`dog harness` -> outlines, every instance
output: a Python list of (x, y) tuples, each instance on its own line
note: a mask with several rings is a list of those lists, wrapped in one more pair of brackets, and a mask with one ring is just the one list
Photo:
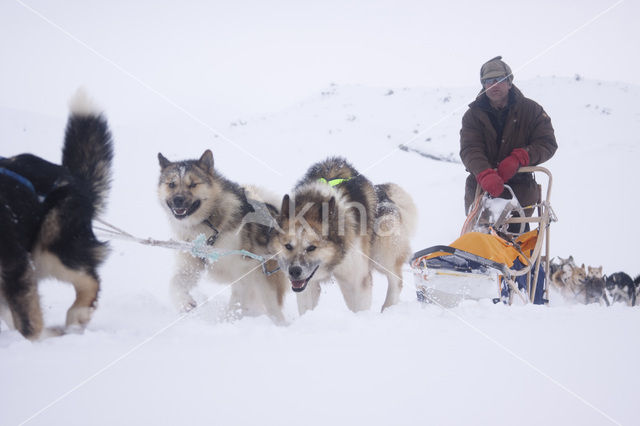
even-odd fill
[(333, 187), (350, 180), (352, 178), (335, 178), (327, 180), (328, 179), (323, 178), (319, 178), (318, 181), (322, 183), (328, 184), (328, 185)]
[(193, 242), (194, 246), (191, 253), (195, 256), (215, 262), (220, 258), (230, 254), (238, 254), (258, 260), (261, 264), (262, 270), (265, 275), (269, 276), (281, 269), (277, 267), (272, 270), (268, 270), (267, 263), (268, 259), (244, 250), (232, 250), (222, 254), (213, 252), (207, 253), (202, 249), (203, 244), (206, 240), (206, 245), (213, 246), (217, 240), (220, 232), (211, 222), (208, 218), (204, 222), (207, 226), (211, 228), (214, 233), (205, 239), (204, 234), (199, 235)]
[[(4, 175), (14, 179), (21, 184), (26, 187), (32, 192), (36, 194), (35, 188), (31, 181), (23, 176), (4, 167), (0, 167), (0, 175)], [(4, 157), (0, 157), (0, 160), (5, 158)]]
[(211, 228), (214, 233), (210, 236), (208, 237), (206, 241), (208, 246), (213, 246), (215, 243), (218, 237), (219, 233), (218, 229), (214, 227), (214, 225), (209, 221), (211, 220), (207, 219), (204, 222), (207, 226)]

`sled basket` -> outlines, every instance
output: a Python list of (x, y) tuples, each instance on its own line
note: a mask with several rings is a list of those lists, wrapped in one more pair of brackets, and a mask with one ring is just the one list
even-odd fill
[[(489, 196), (485, 193), (477, 193), (475, 205), (482, 207), (470, 213), (460, 238), (449, 245), (438, 245), (416, 252), (410, 262), (416, 286), (417, 299), (422, 302), (434, 303), (447, 307), (455, 306), (465, 299), (489, 299), (496, 303), (501, 302), (511, 304), (517, 300), (526, 303), (544, 304), (548, 301), (545, 270), (548, 270), (549, 248), (549, 223), (556, 220), (549, 203), (551, 184), (551, 174), (547, 169), (540, 167), (523, 167), (518, 172), (540, 172), (547, 175), (548, 181), (546, 199), (537, 205), (523, 207), (535, 211), (529, 218), (523, 214), (523, 208), (516, 202), (503, 203), (506, 210), (500, 214), (486, 215), (483, 209), (490, 203), (482, 203), (482, 199)], [(532, 231), (509, 233), (502, 232), (511, 224), (516, 224), (520, 231), (524, 230), (525, 224), (535, 226)], [(499, 223), (480, 223), (479, 217), (499, 218)], [(541, 256), (544, 245), (546, 256)], [(511, 214), (512, 208), (517, 214)]]

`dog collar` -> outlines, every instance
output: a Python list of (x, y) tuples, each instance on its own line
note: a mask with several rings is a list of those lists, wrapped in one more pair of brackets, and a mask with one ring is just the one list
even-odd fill
[(319, 182), (327, 184), (330, 186), (336, 186), (351, 179), (352, 178), (336, 178), (327, 180), (327, 179), (321, 177), (321, 178), (318, 179)]
[(207, 239), (207, 245), (212, 246), (214, 245), (218, 237), (219, 233), (219, 232), (207, 218), (204, 222), (204, 223), (212, 229), (214, 233)]

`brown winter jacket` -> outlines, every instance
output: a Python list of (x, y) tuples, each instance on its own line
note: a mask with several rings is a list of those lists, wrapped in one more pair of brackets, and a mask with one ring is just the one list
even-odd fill
[[(469, 110), (464, 114), (460, 134), (460, 158), (470, 174), (467, 179), (465, 191), (465, 212), (473, 201), (477, 184), (475, 176), (489, 168), (494, 168), (516, 148), (523, 148), (528, 151), (531, 165), (537, 165), (546, 161), (553, 156), (557, 148), (554, 132), (550, 119), (541, 106), (534, 101), (525, 97), (516, 86), (511, 86), (508, 107), (501, 140), (497, 141), (497, 132), (490, 118), (491, 107), (484, 91), (469, 106)], [(538, 188), (532, 175), (517, 174), (507, 184), (512, 187), (521, 205), (527, 206), (539, 201)]]

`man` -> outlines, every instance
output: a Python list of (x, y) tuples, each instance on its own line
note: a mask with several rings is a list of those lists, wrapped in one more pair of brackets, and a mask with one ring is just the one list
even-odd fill
[[(516, 173), (520, 166), (537, 165), (546, 161), (552, 157), (557, 148), (554, 132), (550, 119), (541, 106), (534, 101), (523, 96), (520, 90), (512, 84), (513, 75), (509, 66), (498, 56), (483, 64), (480, 71), (482, 90), (463, 117), (460, 144), (460, 157), (470, 175), (467, 177), (465, 191), (465, 210), (467, 214), (474, 200), (477, 184), (494, 197), (510, 198), (510, 194), (504, 187), (505, 182), (512, 188), (518, 200), (524, 208), (540, 201), (539, 188), (532, 173)], [(529, 209), (525, 212), (528, 216), (533, 213), (533, 209)]]

